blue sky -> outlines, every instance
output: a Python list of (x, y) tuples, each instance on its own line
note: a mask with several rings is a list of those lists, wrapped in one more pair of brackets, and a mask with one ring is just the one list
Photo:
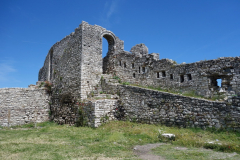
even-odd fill
[[(35, 84), (38, 78), (38, 71), (43, 65), (46, 56), (51, 46), (72, 32), (76, 29), (83, 20), (93, 25), (96, 24), (110, 30), (124, 42), (125, 50), (128, 51), (136, 44), (143, 43), (148, 47), (150, 53), (154, 52), (160, 54), (160, 59), (167, 58), (175, 60), (179, 63), (185, 62), (188, 63), (204, 60), (215, 59), (219, 57), (231, 57), (239, 56), (240, 52), (240, 0), (138, 0), (69, 0), (0, 0), (0, 88), (11, 87), (26, 87), (30, 84)], [(105, 40), (103, 45), (106, 46)]]

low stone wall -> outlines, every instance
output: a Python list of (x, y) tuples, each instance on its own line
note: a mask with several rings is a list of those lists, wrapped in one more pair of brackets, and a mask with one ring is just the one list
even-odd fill
[(133, 121), (137, 121), (147, 123), (159, 123), (164, 124), (168, 126), (193, 127), (199, 127), (204, 128), (208, 127), (223, 128), (230, 128), (236, 130), (240, 130), (240, 98), (234, 97), (228, 100), (228, 102), (221, 102), (211, 101), (183, 96), (162, 92), (146, 89), (136, 87), (119, 85), (120, 97), (121, 103), (123, 106), (125, 114), (125, 119), (129, 119)]
[(55, 122), (59, 124), (65, 124), (74, 125), (78, 117), (78, 108), (79, 108), (76, 102), (71, 95), (72, 94), (64, 94), (60, 95), (56, 94), (53, 94), (51, 98), (50, 113), (50, 120)]
[(102, 98), (97, 100), (93, 98), (91, 99), (86, 99), (82, 101), (74, 99), (74, 97), (69, 94), (65, 94), (61, 95), (56, 95), (52, 96), (51, 101), (51, 107), (50, 105), (51, 114), (50, 116), (53, 121), (59, 124), (67, 124), (72, 125), (77, 124), (77, 126), (80, 125), (87, 125), (93, 127), (97, 127), (101, 125), (101, 124), (110, 120), (114, 120), (114, 114), (118, 104), (118, 100), (116, 99), (106, 99)]
[(129, 120), (138, 122), (160, 124), (164, 124), (168, 126), (193, 127), (197, 127), (204, 128), (208, 127), (223, 128), (229, 128), (235, 130), (240, 130), (240, 97), (231, 97), (225, 102), (210, 101), (202, 99), (187, 97), (175, 94), (136, 87), (117, 84), (108, 83), (109, 80), (102, 80), (102, 88), (104, 92), (109, 93), (113, 92), (113, 91), (119, 95), (119, 103), (118, 107), (119, 109), (117, 114), (122, 116), (121, 119), (125, 120)]
[(89, 106), (85, 108), (86, 113), (87, 113), (89, 124), (89, 126), (95, 127), (99, 127), (101, 124), (111, 120), (115, 120), (116, 119), (115, 116), (116, 109), (118, 108), (118, 100), (112, 99), (103, 99), (99, 100), (89, 101), (86, 106)]
[(12, 126), (25, 124), (31, 122), (43, 122), (48, 120), (49, 118), (49, 99), (48, 95), (44, 89), (39, 88), (35, 88), (35, 86), (28, 88), (4, 88), (0, 89), (0, 126)]

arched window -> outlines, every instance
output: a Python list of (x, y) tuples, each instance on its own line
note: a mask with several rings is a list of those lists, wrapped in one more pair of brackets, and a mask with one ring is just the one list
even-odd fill
[(114, 42), (115, 44), (114, 39), (112, 36), (113, 35), (105, 34), (104, 34), (102, 40), (102, 56), (103, 58), (109, 54), (110, 53), (114, 51)]
[(102, 58), (106, 57), (106, 56), (108, 52), (108, 43), (107, 39), (103, 38), (102, 39)]
[(109, 61), (109, 57), (108, 55), (112, 54), (114, 51), (114, 45), (115, 43), (113, 35), (110, 34), (112, 33), (105, 33), (107, 34), (103, 34), (102, 39), (102, 50), (103, 64), (102, 66), (103, 74), (108, 73), (109, 69), (108, 66), (110, 62)]

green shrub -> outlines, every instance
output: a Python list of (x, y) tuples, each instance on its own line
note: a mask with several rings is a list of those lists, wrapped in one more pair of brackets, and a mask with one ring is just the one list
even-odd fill
[(79, 103), (78, 114), (78, 118), (75, 124), (75, 126), (79, 127), (80, 126), (87, 126), (87, 118), (85, 113), (83, 107), (85, 104), (81, 102)]
[(53, 87), (52, 83), (48, 82), (50, 81), (45, 81), (45, 82), (44, 86), (46, 90), (49, 94), (52, 93), (52, 85)]
[(130, 83), (128, 82), (122, 82), (123, 85), (130, 85)]

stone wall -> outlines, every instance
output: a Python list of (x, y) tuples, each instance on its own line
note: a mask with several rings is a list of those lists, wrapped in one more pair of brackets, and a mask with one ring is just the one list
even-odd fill
[[(89, 101), (86, 106), (89, 106), (84, 109), (88, 112), (86, 112), (88, 116), (89, 125), (93, 127), (98, 127), (103, 123), (107, 122), (108, 121), (114, 120), (118, 119), (115, 116), (116, 108), (118, 108), (118, 100), (112, 99), (104, 99), (100, 100), (97, 100)], [(88, 111), (91, 109), (91, 112)]]
[[(83, 42), (82, 49), (82, 54), (81, 77), (82, 75), (81, 82), (81, 96), (83, 99), (88, 97), (87, 96), (99, 82), (102, 74), (104, 72), (108, 72), (109, 68), (107, 67), (108, 65), (108, 61), (107, 57), (109, 57), (109, 55), (114, 55), (119, 53), (124, 50), (123, 49), (123, 41), (122, 41), (111, 32), (100, 26), (96, 25), (91, 25), (83, 21), (82, 26), (82, 44)], [(108, 42), (108, 51), (107, 56), (103, 62), (102, 55), (102, 39), (105, 38)], [(105, 66), (106, 68), (102, 67)]]
[(0, 126), (12, 126), (25, 124), (31, 122), (43, 122), (49, 120), (49, 97), (45, 90), (41, 88), (37, 88), (33, 86), (29, 88), (1, 88), (0, 91)]
[[(50, 81), (54, 78), (53, 77), (54, 70), (58, 63), (62, 57), (62, 55), (66, 52), (69, 47), (69, 40), (70, 42), (72, 38), (73, 40), (73, 33), (71, 33), (71, 34), (67, 36), (60, 41), (54, 44), (50, 49), (48, 53), (44, 62), (44, 64), (42, 68), (41, 68), (39, 72), (38, 81)], [(78, 29), (77, 27), (76, 31)]]
[(54, 90), (53, 94), (70, 93), (76, 97), (84, 99), (88, 97), (86, 96), (92, 91), (94, 86), (97, 85), (100, 79), (103, 72), (107, 72), (110, 70), (108, 66), (108, 60), (107, 56), (103, 63), (102, 54), (102, 38), (107, 39), (109, 46), (108, 55), (111, 55), (117, 54), (123, 51), (123, 42), (111, 32), (100, 26), (96, 25), (90, 25), (86, 22), (82, 22), (79, 26), (75, 31), (58, 42), (52, 46), (46, 58), (43, 66), (39, 72), (39, 81), (51, 81), (54, 85)]
[(73, 125), (76, 123), (78, 116), (78, 110), (79, 108), (77, 104), (76, 106), (76, 100), (74, 100), (72, 96), (68, 94), (64, 94), (58, 95), (54, 94), (56, 95), (52, 95), (50, 103), (50, 120), (55, 122), (59, 124), (66, 124)]
[[(230, 128), (232, 127), (239, 128), (239, 118), (235, 117), (239, 114), (239, 102), (240, 90), (240, 57), (235, 57), (219, 58), (214, 60), (210, 60), (187, 64), (177, 64), (173, 60), (165, 59), (159, 59), (159, 53), (154, 53), (148, 54), (148, 48), (143, 44), (139, 44), (133, 47), (130, 52), (124, 51), (124, 43), (110, 31), (100, 26), (95, 25), (91, 25), (83, 21), (75, 31), (60, 41), (53, 45), (47, 56), (43, 66), (39, 72), (39, 80), (43, 81), (47, 80), (53, 82), (52, 103), (51, 108), (53, 120), (61, 124), (63, 123), (74, 124), (79, 117), (77, 102), (87, 99), (89, 95), (94, 94), (99, 85), (99, 81), (103, 82), (101, 77), (106, 77), (106, 74), (117, 77), (124, 81), (145, 86), (151, 86), (164, 88), (181, 92), (189, 91), (193, 91), (200, 95), (207, 97), (212, 97), (220, 95), (224, 95), (223, 99), (228, 100), (233, 102), (215, 102), (197, 99), (161, 92), (154, 91), (115, 84), (109, 84), (106, 80), (103, 84), (103, 91), (111, 94), (115, 93), (119, 94), (122, 102), (118, 106), (123, 113), (118, 113), (125, 118), (129, 118), (133, 120), (149, 123), (163, 123), (169, 125), (203, 127), (225, 127)], [(94, 111), (98, 104), (97, 102), (89, 102), (85, 111), (88, 115), (88, 123), (98, 125), (90, 119), (96, 119)], [(102, 37), (108, 41), (108, 52), (106, 57), (102, 59)], [(221, 86), (218, 85), (217, 80), (221, 80)]]
[[(102, 99), (96, 100), (92, 99), (91, 101), (90, 99), (83, 101), (85, 102), (79, 101), (75, 101), (70, 97), (66, 96), (59, 99), (57, 98), (59, 97), (52, 98), (51, 113), (51, 120), (59, 124), (66, 124), (73, 125), (77, 124), (77, 125), (81, 124), (86, 125), (93, 127), (97, 127), (101, 125), (101, 124), (110, 120), (112, 120), (117, 119), (114, 117), (115, 109), (116, 109), (118, 104), (118, 100), (114, 99)], [(83, 116), (82, 118), (81, 120), (81, 116)]]
[[(134, 53), (127, 52), (125, 51), (115, 56), (111, 57), (113, 59), (114, 67), (113, 72), (124, 81), (145, 86), (151, 86), (172, 89), (170, 90), (189, 91), (194, 90), (197, 94), (202, 95), (206, 97), (212, 97), (219, 94), (231, 95), (240, 94), (240, 57), (233, 57), (219, 58), (214, 60), (202, 61), (194, 63), (186, 64), (177, 64), (172, 60), (167, 59), (163, 59), (159, 60), (157, 53), (147, 54), (146, 55), (147, 49), (142, 45), (144, 52), (137, 52), (136, 46), (131, 50)], [(219, 79), (221, 79), (221, 86), (218, 86), (217, 81)]]
[(193, 127), (199, 127), (204, 128), (208, 127), (225, 128), (230, 128), (236, 130), (240, 130), (240, 97), (233, 97), (229, 98), (226, 102), (222, 102), (210, 101), (202, 99), (187, 97), (179, 95), (136, 87), (130, 86), (111, 84), (104, 80), (102, 83), (102, 87), (105, 93), (115, 91), (119, 96), (119, 104), (118, 106), (119, 110), (119, 114), (123, 116), (122, 119), (145, 123), (164, 124), (168, 126)]
[[(86, 22), (82, 22), (79, 27), (75, 29), (75, 31), (60, 41), (53, 45), (48, 54), (45, 60), (44, 65), (39, 72), (39, 80), (45, 81), (46, 80), (53, 82), (56, 88), (55, 92), (70, 92), (75, 96), (83, 99), (87, 98), (87, 96), (99, 82), (102, 73), (115, 75), (119, 77), (124, 81), (140, 84), (144, 86), (150, 86), (166, 88), (173, 90), (186, 91), (194, 90), (198, 94), (207, 97), (212, 97), (221, 94), (227, 96), (240, 94), (240, 57), (223, 57), (213, 60), (208, 60), (187, 64), (176, 64), (175, 61), (167, 59), (159, 59), (159, 53), (154, 53), (148, 54), (148, 48), (143, 44), (138, 44), (131, 49), (130, 52), (124, 51), (124, 43), (110, 31), (98, 25), (91, 25)], [(102, 60), (102, 38), (105, 38), (108, 42), (108, 52), (106, 57)], [(222, 80), (221, 85), (218, 85), (217, 80)]]

